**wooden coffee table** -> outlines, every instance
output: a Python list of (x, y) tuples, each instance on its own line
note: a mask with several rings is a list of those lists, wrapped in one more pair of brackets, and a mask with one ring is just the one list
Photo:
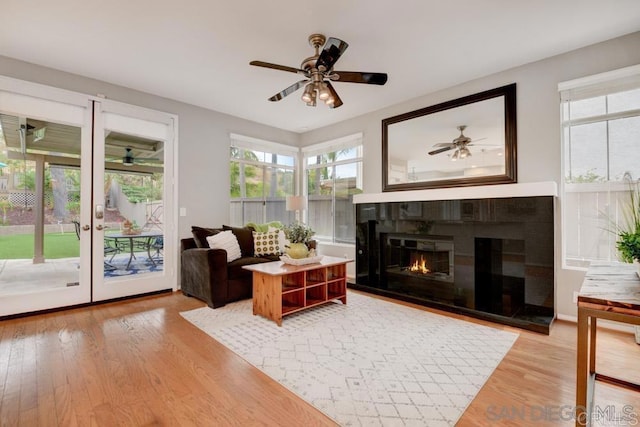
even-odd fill
[(243, 268), (253, 272), (253, 315), (260, 315), (274, 321), (281, 327), (283, 317), (290, 314), (334, 300), (339, 300), (345, 305), (347, 301), (346, 292), (346, 264), (353, 261), (352, 259), (324, 256), (320, 262), (311, 264), (297, 266), (286, 264), (280, 261), (243, 266)]

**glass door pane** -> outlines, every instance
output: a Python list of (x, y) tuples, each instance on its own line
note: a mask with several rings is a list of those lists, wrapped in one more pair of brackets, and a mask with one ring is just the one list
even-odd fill
[[(86, 187), (83, 192), (80, 169), (84, 148), (90, 143), (88, 130), (80, 123), (76, 125), (61, 123), (57, 121), (0, 112), (0, 315), (16, 314), (89, 302), (90, 296), (90, 244), (81, 234), (81, 201), (86, 195)], [(78, 107), (77, 117), (80, 121), (85, 113)], [(35, 102), (32, 114), (37, 114), (37, 99)], [(86, 162), (90, 166), (90, 158)]]
[[(163, 158), (153, 157), (161, 153), (162, 141), (146, 140), (128, 135), (112, 133), (107, 136), (105, 147), (105, 227), (103, 260), (105, 281), (109, 281), (127, 276), (142, 275), (162, 271), (164, 246)], [(117, 138), (118, 142), (136, 141), (136, 149), (109, 145)], [(126, 156), (130, 156), (130, 164), (122, 164), (124, 152)]]

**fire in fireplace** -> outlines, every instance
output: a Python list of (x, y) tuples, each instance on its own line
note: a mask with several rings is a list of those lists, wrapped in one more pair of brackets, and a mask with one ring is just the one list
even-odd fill
[(411, 277), (421, 277), (438, 281), (453, 282), (453, 269), (454, 255), (452, 239), (445, 236), (411, 235), (405, 235), (389, 234), (386, 239), (386, 273), (404, 275)]
[(421, 255), (419, 260), (417, 259), (414, 260), (409, 267), (408, 266), (409, 271), (418, 273), (423, 274), (427, 274), (431, 273), (431, 270), (426, 266), (427, 264), (427, 260), (423, 257), (425, 256)]

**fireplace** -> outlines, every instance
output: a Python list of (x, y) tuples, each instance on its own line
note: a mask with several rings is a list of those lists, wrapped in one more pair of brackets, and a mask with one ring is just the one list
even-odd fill
[(383, 238), (383, 263), (384, 269), (380, 272), (388, 289), (400, 293), (417, 296), (443, 302), (452, 302), (454, 297), (454, 246), (452, 238), (445, 236), (389, 234)]
[(409, 212), (406, 202), (361, 202), (356, 205), (357, 232), (356, 239), (356, 283), (350, 284), (352, 288), (374, 293), (541, 332), (548, 333), (554, 314), (554, 200), (552, 196), (448, 200), (414, 202)]

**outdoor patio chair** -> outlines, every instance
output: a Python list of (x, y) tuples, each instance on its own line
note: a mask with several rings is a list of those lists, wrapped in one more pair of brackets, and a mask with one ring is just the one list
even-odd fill
[(108, 262), (104, 259), (104, 266), (105, 270), (114, 270), (118, 268), (110, 263), (113, 260), (114, 256), (118, 254), (120, 250), (118, 246), (114, 244), (113, 247), (106, 238), (104, 241), (104, 255), (105, 259), (108, 255), (111, 255)]
[[(150, 258), (157, 263), (162, 263), (163, 259), (163, 237), (156, 237), (150, 242), (149, 253)], [(151, 252), (152, 250), (155, 251), (153, 254)]]
[[(114, 270), (118, 268), (110, 263), (115, 256), (120, 252), (120, 248), (117, 245), (111, 246), (106, 239), (104, 242), (104, 256), (105, 258), (109, 255), (111, 255), (108, 262), (106, 259), (104, 261), (104, 266), (105, 270)], [(80, 240), (80, 223), (74, 220), (73, 222), (78, 240)]]

